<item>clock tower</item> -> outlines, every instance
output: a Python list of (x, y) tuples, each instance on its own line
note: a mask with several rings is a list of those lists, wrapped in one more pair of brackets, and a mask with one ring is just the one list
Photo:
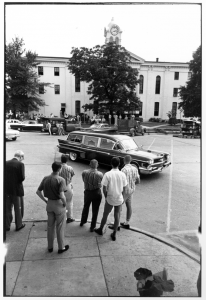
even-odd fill
[(113, 17), (111, 21), (108, 25), (107, 28), (104, 29), (105, 43), (105, 44), (110, 42), (114, 42), (118, 45), (121, 45), (121, 36), (122, 32), (120, 28), (117, 24), (114, 23), (114, 19)]

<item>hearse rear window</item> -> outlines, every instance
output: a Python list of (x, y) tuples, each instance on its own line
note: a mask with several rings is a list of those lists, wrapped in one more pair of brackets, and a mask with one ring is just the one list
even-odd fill
[(82, 142), (83, 137), (84, 136), (75, 134), (71, 134), (69, 135), (67, 140), (71, 142), (80, 143)]
[(114, 142), (110, 140), (105, 138), (101, 138), (100, 147), (100, 148), (109, 149), (111, 150), (111, 148), (112, 150), (115, 143)]
[(85, 135), (84, 143), (85, 144), (83, 145), (90, 146), (96, 147), (98, 142), (98, 137), (86, 136)]

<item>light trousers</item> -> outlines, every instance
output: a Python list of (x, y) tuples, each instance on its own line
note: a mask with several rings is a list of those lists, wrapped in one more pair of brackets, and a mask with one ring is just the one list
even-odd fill
[(124, 200), (126, 205), (127, 210), (126, 211), (126, 221), (128, 221), (129, 222), (131, 218), (132, 214), (132, 208), (131, 203), (133, 198), (133, 194), (135, 192), (133, 192), (129, 194), (125, 194), (124, 196)]
[(60, 200), (48, 200), (47, 206), (46, 208), (48, 217), (47, 228), (48, 249), (49, 249), (53, 248), (54, 239), (55, 235), (55, 224), (56, 226), (56, 233), (57, 237), (58, 249), (60, 250), (64, 249), (65, 244), (64, 242), (64, 238), (66, 222), (66, 207), (64, 207), (62, 201)]
[(65, 193), (66, 201), (67, 217), (68, 218), (73, 218), (73, 187), (71, 183), (67, 185), (67, 191)]

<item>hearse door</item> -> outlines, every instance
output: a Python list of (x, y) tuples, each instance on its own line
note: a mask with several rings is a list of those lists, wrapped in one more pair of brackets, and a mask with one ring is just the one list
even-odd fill
[(98, 161), (103, 164), (107, 165), (111, 165), (111, 161), (112, 157), (117, 156), (117, 151), (114, 151), (113, 148), (115, 144), (115, 142), (114, 141), (107, 138), (101, 138), (97, 149), (98, 157)]
[(81, 157), (87, 160), (97, 159), (98, 161), (97, 152), (97, 146), (99, 138), (94, 136), (89, 136), (85, 135), (84, 140), (82, 144), (82, 155), (84, 154), (85, 157)]

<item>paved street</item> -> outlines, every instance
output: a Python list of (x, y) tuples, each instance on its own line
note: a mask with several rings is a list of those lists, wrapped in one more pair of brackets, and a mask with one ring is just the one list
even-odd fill
[[(147, 176), (142, 176), (141, 183), (137, 188), (135, 192), (133, 204), (133, 214), (131, 222), (131, 226), (156, 234), (174, 238), (182, 235), (187, 236), (194, 234), (197, 229), (200, 219), (200, 139), (184, 139), (172, 137), (172, 135), (158, 135), (152, 134), (139, 137), (134, 137), (137, 143), (145, 148), (167, 151), (172, 154), (172, 165), (161, 173)], [(25, 220), (31, 221), (40, 220), (46, 220), (47, 217), (45, 207), (45, 203), (39, 199), (35, 192), (42, 178), (51, 173), (51, 165), (55, 157), (55, 147), (58, 143), (58, 136), (50, 136), (45, 133), (31, 132), (20, 132), (20, 138), (15, 141), (6, 141), (6, 160), (11, 159), (15, 151), (19, 149), (23, 150), (25, 154), (26, 179), (24, 183), (25, 191)], [(83, 204), (83, 185), (81, 177), (82, 171), (88, 167), (88, 163), (82, 162), (70, 162), (70, 165), (74, 168), (75, 174), (73, 181), (74, 189), (74, 217), (80, 220)], [(191, 250), (196, 250), (197, 244), (197, 240), (193, 239), (189, 239), (189, 245), (191, 243)], [(102, 216), (104, 199), (101, 204), (98, 220), (100, 222)], [(104, 173), (110, 169), (101, 166), (100, 170)], [(125, 206), (123, 206), (122, 218), (123, 222), (125, 218)], [(55, 159), (60, 160), (60, 154), (57, 154)], [(112, 215), (109, 220), (113, 221)]]

